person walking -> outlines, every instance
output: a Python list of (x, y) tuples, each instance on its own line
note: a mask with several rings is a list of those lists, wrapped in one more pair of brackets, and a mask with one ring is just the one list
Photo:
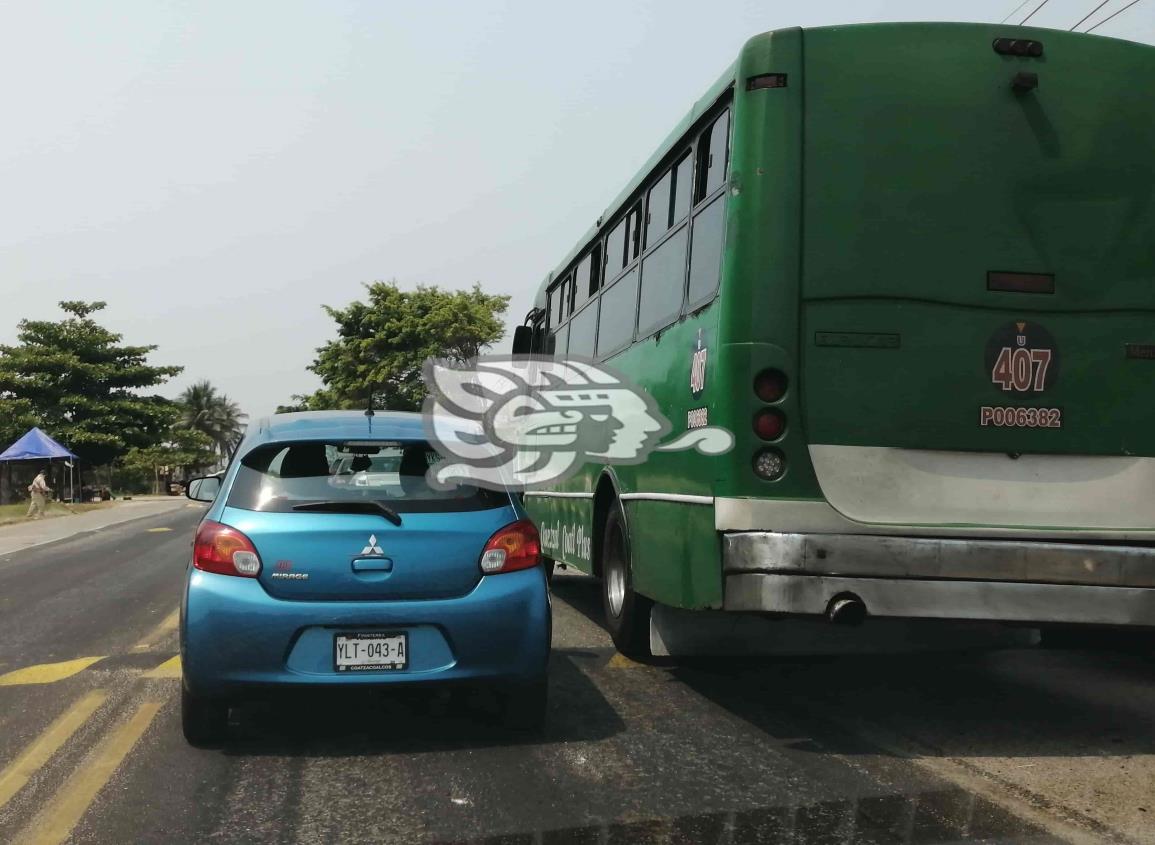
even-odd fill
[(48, 495), (52, 492), (47, 483), (45, 470), (41, 469), (28, 488), (31, 499), (26, 518), (40, 518), (44, 515)]

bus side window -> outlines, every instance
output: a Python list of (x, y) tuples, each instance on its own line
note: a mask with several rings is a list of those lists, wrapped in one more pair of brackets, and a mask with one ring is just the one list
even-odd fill
[(636, 259), (640, 251), (641, 234), (641, 208), (640, 203), (626, 216), (626, 248), (627, 252), (626, 265)]
[(604, 274), (601, 287), (605, 287), (612, 283), (637, 256), (639, 251), (640, 218), (641, 212), (640, 205), (635, 205), (614, 227), (606, 237), (604, 256)]
[(570, 297), (570, 280), (567, 278), (549, 293), (549, 326), (554, 327), (560, 326), (569, 315), (571, 310), (569, 301)]
[(625, 347), (632, 341), (636, 318), (636, 305), (639, 270), (636, 266), (602, 292), (597, 340), (597, 353), (599, 357), (604, 357)]
[(725, 110), (701, 136), (698, 146), (698, 176), (694, 200), (695, 204), (706, 198), (725, 182), (728, 160), (729, 111)]
[(595, 341), (597, 326), (597, 320), (598, 302), (593, 302), (574, 317), (568, 327), (569, 331), (569, 341), (568, 356), (583, 356), (593, 358), (595, 351)]
[(543, 314), (532, 324), (532, 332), (530, 353), (536, 355), (540, 355), (544, 353), (547, 345), (546, 326)]
[(604, 283), (607, 284), (614, 280), (628, 261), (626, 250), (626, 233), (628, 218), (624, 218), (617, 223), (607, 236), (605, 242), (605, 266)]
[(579, 261), (574, 277), (573, 311), (577, 311), (598, 290), (600, 254), (600, 246), (596, 246)]
[(691, 155), (688, 151), (673, 168), (673, 190), (671, 223), (675, 224), (685, 218), (691, 208), (692, 180), (692, 169), (693, 161)]
[(647, 249), (658, 241), (669, 228), (670, 224), (670, 204), (672, 179), (673, 175), (672, 171), (668, 171), (650, 190), (647, 197), (646, 216), (646, 228), (645, 245)]
[(563, 358), (568, 354), (569, 324), (552, 332), (549, 336), (546, 348), (546, 354), (554, 357)]
[(687, 310), (691, 310), (709, 300), (717, 290), (720, 283), (724, 229), (725, 195), (715, 197), (712, 202), (696, 212), (692, 224), (692, 238), (687, 300)]
[(685, 282), (686, 256), (689, 226), (683, 225), (676, 233), (662, 243), (660, 247), (643, 257), (641, 268), (641, 291), (638, 310), (638, 337), (642, 338), (672, 322), (681, 312)]

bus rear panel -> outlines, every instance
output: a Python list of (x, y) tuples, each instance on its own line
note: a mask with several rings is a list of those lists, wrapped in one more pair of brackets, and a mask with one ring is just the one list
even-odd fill
[(722, 534), (726, 608), (821, 615), (849, 597), (872, 615), (1155, 626), (1155, 401), (1155, 113), (1137, 92), (1155, 89), (1155, 48), (1057, 31), (978, 25), (909, 24), (826, 28), (803, 32), (801, 257), (799, 275), (798, 394), (809, 459), (825, 510), (818, 520), (780, 502), (759, 509), (764, 524)]

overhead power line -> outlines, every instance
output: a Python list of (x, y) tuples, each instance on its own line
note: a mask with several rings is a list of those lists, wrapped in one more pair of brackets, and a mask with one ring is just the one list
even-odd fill
[(1128, 9), (1137, 4), (1141, 0), (1133, 0), (1131, 2), (1117, 11), (1105, 18), (1097, 24), (1089, 28), (1084, 32), (1092, 32), (1096, 29)]
[(1108, 4), (1112, 0), (1102, 0), (1096, 7), (1073, 26), (1071, 27), (1069, 31), (1073, 31), (1100, 10), (1104, 6)]
[(1022, 21), (1021, 21), (1019, 25), (1024, 25), (1039, 11), (1050, 1), (1048, 0), (1042, 0), (1038, 7), (1037, 7)]
[(1031, 2), (1031, 0), (1023, 0), (1015, 9), (1000, 21), (1000, 24), (1005, 23), (1012, 17)]

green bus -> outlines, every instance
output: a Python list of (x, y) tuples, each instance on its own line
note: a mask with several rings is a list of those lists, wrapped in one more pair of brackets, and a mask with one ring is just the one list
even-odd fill
[(549, 489), (526, 492), (527, 509), (542, 528), (544, 555), (601, 578), (607, 625), (619, 650), (634, 655), (671, 650), (654, 608), (673, 621), (707, 610), (780, 617), (947, 619), (1052, 626), (1155, 626), (1155, 113), (1146, 97), (1155, 87), (1155, 47), (1090, 35), (988, 24), (905, 23), (780, 30), (753, 37), (541, 287), (529, 319), (532, 352), (602, 360), (646, 390), (678, 432), (703, 425), (729, 428), (736, 445), (724, 455), (656, 451), (642, 464), (593, 466)]

